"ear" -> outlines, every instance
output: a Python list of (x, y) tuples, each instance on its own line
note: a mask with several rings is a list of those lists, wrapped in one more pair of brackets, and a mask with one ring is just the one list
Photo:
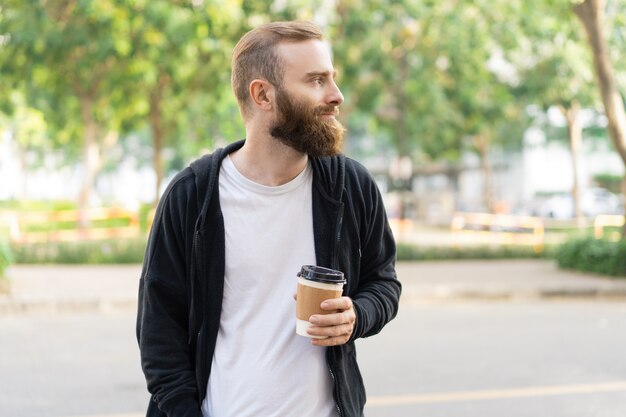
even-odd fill
[(263, 110), (270, 110), (273, 108), (274, 96), (274, 88), (268, 81), (260, 79), (255, 79), (250, 83), (249, 88), (249, 93), (253, 103), (257, 107)]

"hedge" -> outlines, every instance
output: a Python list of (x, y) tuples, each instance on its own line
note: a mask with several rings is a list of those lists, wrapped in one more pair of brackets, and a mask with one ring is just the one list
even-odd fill
[(145, 238), (127, 239), (75, 242), (41, 243), (12, 245), (15, 263), (27, 264), (125, 264), (142, 262), (147, 242)]
[(626, 240), (621, 240), (616, 242), (589, 237), (570, 241), (561, 245), (556, 252), (556, 260), (560, 268), (577, 270), (611, 276), (620, 277), (626, 277)]
[(4, 279), (6, 270), (9, 265), (13, 260), (13, 256), (9, 244), (5, 240), (0, 237), (0, 281)]
[[(546, 247), (543, 252), (537, 253), (531, 247), (510, 245), (449, 247), (427, 247), (398, 243), (397, 261), (461, 260), (466, 259), (512, 259), (531, 258), (556, 259), (559, 267), (612, 276), (626, 277), (626, 240), (615, 242), (590, 238), (572, 240), (557, 247)], [(0, 240), (0, 278), (10, 262), (25, 264), (81, 264), (141, 263), (145, 252), (146, 238), (85, 242), (63, 243), (48, 243), (13, 245), (11, 248)]]
[(509, 245), (475, 246), (451, 247), (437, 247), (421, 246), (399, 243), (397, 247), (397, 261), (404, 261), (450, 260), (475, 259), (509, 259), (532, 258), (551, 258), (553, 251), (552, 247), (547, 247), (541, 252), (535, 252), (531, 246)]
[[(21, 264), (58, 264), (138, 263), (142, 263), (146, 245), (146, 239), (122, 239), (116, 240), (97, 241), (25, 244), (13, 245), (12, 249), (14, 261)], [(398, 246), (397, 261), (404, 261), (446, 260), (463, 259), (503, 259), (526, 258), (549, 258), (551, 251), (549, 248), (538, 254), (530, 247), (510, 245), (494, 246), (442, 247), (426, 247), (400, 243)]]

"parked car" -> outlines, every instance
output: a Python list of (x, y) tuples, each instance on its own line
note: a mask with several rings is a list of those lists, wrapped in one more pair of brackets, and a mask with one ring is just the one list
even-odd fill
[[(622, 202), (620, 196), (602, 188), (591, 188), (581, 190), (580, 198), (579, 202), (581, 211), (584, 217), (592, 218), (601, 214), (624, 214), (624, 207)], [(575, 217), (573, 199), (571, 193), (560, 193), (550, 197), (538, 206), (533, 214), (537, 216), (542, 217), (561, 219), (567, 219)]]

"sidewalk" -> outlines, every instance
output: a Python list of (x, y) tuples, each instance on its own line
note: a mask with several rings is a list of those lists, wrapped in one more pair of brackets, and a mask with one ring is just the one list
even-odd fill
[[(626, 279), (614, 279), (575, 272), (558, 270), (553, 260), (509, 260), (487, 261), (477, 260), (473, 261), (401, 262), (397, 266), (398, 275), (403, 285), (402, 303), (442, 302), (452, 300), (508, 300), (569, 298), (582, 299), (613, 299), (626, 300)], [(14, 265), (9, 270), (10, 294), (0, 294), (0, 315), (15, 314), (34, 314), (131, 311), (136, 309), (138, 281), (141, 270), (141, 265), (92, 266), (88, 265)]]
[(403, 284), (402, 302), (442, 301), (454, 299), (509, 300), (574, 298), (599, 299), (613, 299), (626, 300), (626, 278), (619, 279), (572, 271), (559, 270), (554, 260), (468, 260), (464, 261), (405, 262), (397, 264), (397, 272)]
[(110, 312), (120, 310), (136, 309), (137, 301), (138, 282), (142, 265), (12, 265), (8, 271), (10, 286), (10, 294), (0, 294), (0, 314), (27, 313), (92, 312)]

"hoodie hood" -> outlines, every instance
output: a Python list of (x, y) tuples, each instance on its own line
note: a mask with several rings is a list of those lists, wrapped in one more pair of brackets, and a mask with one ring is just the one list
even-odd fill
[[(219, 188), (215, 187), (222, 161), (229, 154), (242, 147), (246, 140), (240, 140), (223, 148), (219, 148), (212, 153), (204, 156), (191, 163), (190, 167), (194, 174), (197, 192), (198, 202), (198, 206), (201, 207), (196, 225), (196, 230), (202, 231), (205, 229), (206, 217), (206, 213), (211, 202), (213, 196), (218, 197), (218, 192)], [(211, 190), (215, 190), (215, 192), (208, 192)]]

